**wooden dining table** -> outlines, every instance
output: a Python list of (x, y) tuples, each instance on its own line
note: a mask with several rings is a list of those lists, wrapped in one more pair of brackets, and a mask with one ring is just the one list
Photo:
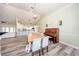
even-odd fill
[(37, 38), (41, 38), (44, 37), (43, 33), (33, 32), (34, 33), (29, 33), (28, 36), (28, 43), (30, 43), (34, 41), (35, 40), (37, 40)]

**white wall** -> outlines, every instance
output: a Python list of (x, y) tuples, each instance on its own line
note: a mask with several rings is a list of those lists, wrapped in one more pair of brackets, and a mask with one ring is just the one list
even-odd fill
[[(39, 27), (39, 31), (42, 32), (44, 32), (45, 25), (48, 24), (49, 27), (58, 27), (60, 30), (60, 41), (62, 41), (69, 44), (74, 45), (78, 47), (79, 47), (79, 4), (71, 4), (53, 13), (51, 13), (42, 18), (38, 23)], [(59, 26), (59, 20), (62, 20), (63, 23), (62, 26)]]

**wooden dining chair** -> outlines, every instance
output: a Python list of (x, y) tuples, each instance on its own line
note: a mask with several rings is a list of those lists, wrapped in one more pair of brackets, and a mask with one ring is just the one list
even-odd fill
[(42, 38), (42, 55), (44, 55), (44, 48), (47, 48), (47, 52), (48, 52), (48, 48), (49, 42), (49, 38), (50, 37), (46, 36)]
[(32, 57), (36, 51), (39, 51), (39, 57), (41, 54), (41, 50), (40, 52), (41, 48), (41, 38), (39, 38), (35, 39), (32, 43)]

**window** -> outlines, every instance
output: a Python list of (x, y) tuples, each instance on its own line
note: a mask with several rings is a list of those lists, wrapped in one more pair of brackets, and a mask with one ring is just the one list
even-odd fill
[(9, 32), (9, 27), (6, 27), (6, 31), (4, 32)]
[(5, 30), (5, 27), (2, 27), (2, 32), (5, 32), (6, 28)]
[(10, 27), (10, 32), (14, 32), (14, 28), (12, 27)]
[(15, 32), (15, 26), (13, 29), (13, 32)]
[(2, 27), (2, 32), (15, 32), (15, 27)]

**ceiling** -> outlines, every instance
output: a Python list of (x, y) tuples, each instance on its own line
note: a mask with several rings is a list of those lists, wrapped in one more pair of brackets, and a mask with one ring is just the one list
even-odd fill
[(43, 15), (47, 14), (52, 11), (53, 12), (54, 12), (59, 9), (64, 7), (65, 6), (69, 4), (70, 3), (9, 3), (8, 5), (21, 9), (22, 9), (29, 12), (29, 11), (33, 11), (35, 13), (39, 13), (37, 14)]
[(13, 24), (17, 23), (14, 21), (16, 21), (16, 17), (17, 18), (19, 22), (25, 25), (29, 24), (33, 25), (37, 23), (35, 22), (39, 22), (37, 21), (41, 19), (39, 18), (41, 18), (49, 13), (53, 12), (51, 13), (55, 12), (60, 9), (64, 7), (70, 3), (7, 3), (9, 4), (4, 3), (2, 4), (0, 4), (0, 21), (6, 21), (8, 23)]

